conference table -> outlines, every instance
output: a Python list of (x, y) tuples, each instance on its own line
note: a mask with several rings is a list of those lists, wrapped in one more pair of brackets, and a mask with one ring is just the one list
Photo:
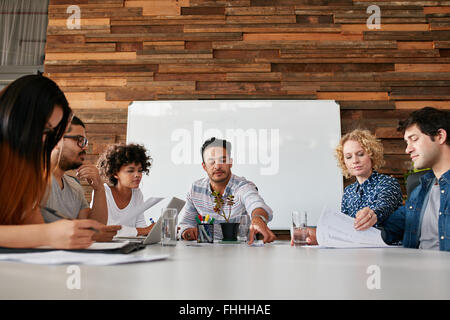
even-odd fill
[(168, 254), (169, 258), (157, 261), (106, 266), (79, 265), (80, 289), (68, 289), (67, 282), (70, 275), (67, 265), (39, 265), (0, 261), (0, 299), (111, 299), (216, 300), (275, 300), (332, 299), (450, 299), (450, 252), (445, 252), (400, 248), (369, 248), (339, 249), (308, 247), (291, 247), (288, 241), (279, 241), (261, 246), (249, 246), (245, 244), (222, 244), (198, 245), (194, 242), (178, 241), (176, 246), (149, 245), (144, 249), (130, 254), (137, 255), (153, 255)]

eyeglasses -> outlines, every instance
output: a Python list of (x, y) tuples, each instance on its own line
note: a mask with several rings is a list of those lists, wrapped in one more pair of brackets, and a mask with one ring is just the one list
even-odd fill
[(81, 135), (64, 135), (64, 138), (68, 138), (71, 139), (76, 140), (79, 147), (82, 148), (87, 147), (88, 145), (88, 139), (85, 137)]

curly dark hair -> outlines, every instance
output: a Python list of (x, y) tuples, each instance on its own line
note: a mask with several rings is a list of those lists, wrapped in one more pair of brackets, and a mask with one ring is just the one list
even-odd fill
[(99, 158), (97, 165), (101, 175), (106, 180), (116, 186), (119, 181), (113, 176), (118, 172), (122, 166), (130, 164), (141, 164), (142, 168), (142, 172), (148, 175), (153, 160), (147, 153), (147, 151), (143, 145), (135, 144), (118, 144), (109, 146), (105, 152)]

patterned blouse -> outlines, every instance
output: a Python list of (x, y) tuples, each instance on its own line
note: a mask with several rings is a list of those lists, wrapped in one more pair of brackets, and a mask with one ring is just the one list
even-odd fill
[(398, 207), (402, 205), (402, 194), (399, 182), (395, 178), (373, 171), (372, 175), (360, 185), (358, 181), (346, 187), (343, 195), (342, 202), (341, 211), (346, 214), (352, 217), (356, 217), (357, 212), (363, 208), (368, 207), (376, 213), (377, 217), (377, 223), (373, 226), (377, 227), (384, 222), (387, 217), (395, 211)]

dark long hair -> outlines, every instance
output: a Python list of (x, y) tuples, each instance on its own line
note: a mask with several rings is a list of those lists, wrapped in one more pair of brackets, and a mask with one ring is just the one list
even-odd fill
[[(50, 173), (50, 160), (51, 152), (66, 130), (71, 112), (67, 99), (55, 82), (41, 75), (29, 75), (17, 79), (0, 92), (0, 224), (19, 224), (25, 219), (25, 213), (39, 205), (45, 192)], [(63, 117), (52, 133), (46, 135), (46, 140), (42, 140), (44, 129), (56, 105), (62, 107)]]

